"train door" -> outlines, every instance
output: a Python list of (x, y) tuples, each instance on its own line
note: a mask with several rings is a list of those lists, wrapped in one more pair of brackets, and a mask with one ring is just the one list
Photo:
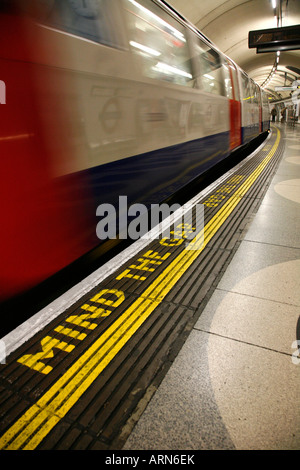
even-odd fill
[[(224, 86), (224, 81), (222, 71), (223, 62), (222, 64), (221, 54), (204, 41), (197, 36), (194, 44), (195, 62), (195, 66), (197, 77), (197, 85), (201, 93), (202, 125), (203, 136), (208, 136), (217, 135), (228, 130), (228, 119), (226, 115), (227, 105), (227, 101), (225, 97)], [(215, 151), (219, 152), (221, 144), (214, 138), (215, 147)], [(223, 146), (222, 151), (225, 150)]]
[(258, 94), (259, 90), (256, 86), (255, 82), (251, 79), (250, 78), (251, 95), (250, 93), (251, 99), (251, 138), (255, 137), (259, 134), (260, 130), (260, 123), (261, 119), (260, 112), (260, 108), (259, 101), (260, 103), (260, 98)]
[(270, 123), (269, 104), (268, 97), (266, 93), (262, 90), (261, 94), (262, 98), (262, 131), (264, 132), (270, 128)]
[(226, 62), (225, 70), (227, 70), (228, 79), (231, 83), (229, 98), (230, 116), (230, 149), (233, 149), (241, 145), (241, 105), (239, 97), (239, 91), (237, 73), (236, 67), (234, 65), (228, 58)]
[(258, 97), (259, 115), (259, 132), (261, 133), (263, 129), (262, 118), (262, 97), (260, 89), (258, 85), (256, 84), (255, 83), (257, 96)]

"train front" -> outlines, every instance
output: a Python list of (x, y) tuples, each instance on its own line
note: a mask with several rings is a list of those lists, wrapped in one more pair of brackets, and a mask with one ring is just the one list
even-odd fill
[(71, 75), (63, 70), (64, 60), (70, 60), (70, 52), (61, 47), (59, 40), (50, 41), (46, 28), (40, 28), (34, 17), (46, 14), (52, 2), (24, 2), (0, 1), (0, 129), (1, 175), (0, 192), (2, 225), (0, 247), (0, 302), (9, 299), (31, 289), (90, 250), (96, 244), (96, 234), (91, 230), (93, 211), (88, 203), (90, 195), (84, 174), (73, 170), (79, 152), (83, 152), (85, 145), (83, 125), (81, 120), (77, 93)]

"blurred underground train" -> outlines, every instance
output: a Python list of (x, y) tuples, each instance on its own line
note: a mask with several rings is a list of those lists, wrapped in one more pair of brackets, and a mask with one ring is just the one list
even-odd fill
[(163, 0), (0, 0), (0, 111), (1, 191), (0, 298), (2, 302), (34, 287), (91, 251), (101, 243), (96, 234), (98, 204), (107, 203), (117, 206), (119, 196), (127, 196), (129, 205), (136, 202), (145, 204), (160, 203), (217, 163), (231, 155), (232, 151), (269, 129), (269, 109), (266, 95), (238, 66), (221, 52), (193, 26)]

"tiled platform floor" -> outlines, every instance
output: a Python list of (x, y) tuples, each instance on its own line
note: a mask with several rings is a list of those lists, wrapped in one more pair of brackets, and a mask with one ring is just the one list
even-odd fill
[(297, 357), (297, 327), (299, 332), (300, 296), (300, 125), (293, 128), (280, 124), (286, 143), (285, 153), (258, 211), (248, 228), (238, 250), (181, 351), (126, 442), (124, 449), (152, 450), (251, 449), (300, 449), (300, 361)]

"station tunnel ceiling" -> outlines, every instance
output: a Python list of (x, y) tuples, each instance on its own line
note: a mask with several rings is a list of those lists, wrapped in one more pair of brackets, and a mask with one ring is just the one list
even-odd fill
[(296, 25), (300, 25), (300, 0), (174, 0), (166, 1), (192, 23), (223, 52), (237, 63), (252, 78), (268, 92), (273, 99), (287, 98), (291, 95), (291, 91), (275, 91), (275, 87), (290, 86), (294, 80), (300, 79), (300, 50), (280, 51), (280, 56), (275, 52), (261, 53), (257, 54), (256, 49), (248, 49), (248, 37), (249, 31)]

